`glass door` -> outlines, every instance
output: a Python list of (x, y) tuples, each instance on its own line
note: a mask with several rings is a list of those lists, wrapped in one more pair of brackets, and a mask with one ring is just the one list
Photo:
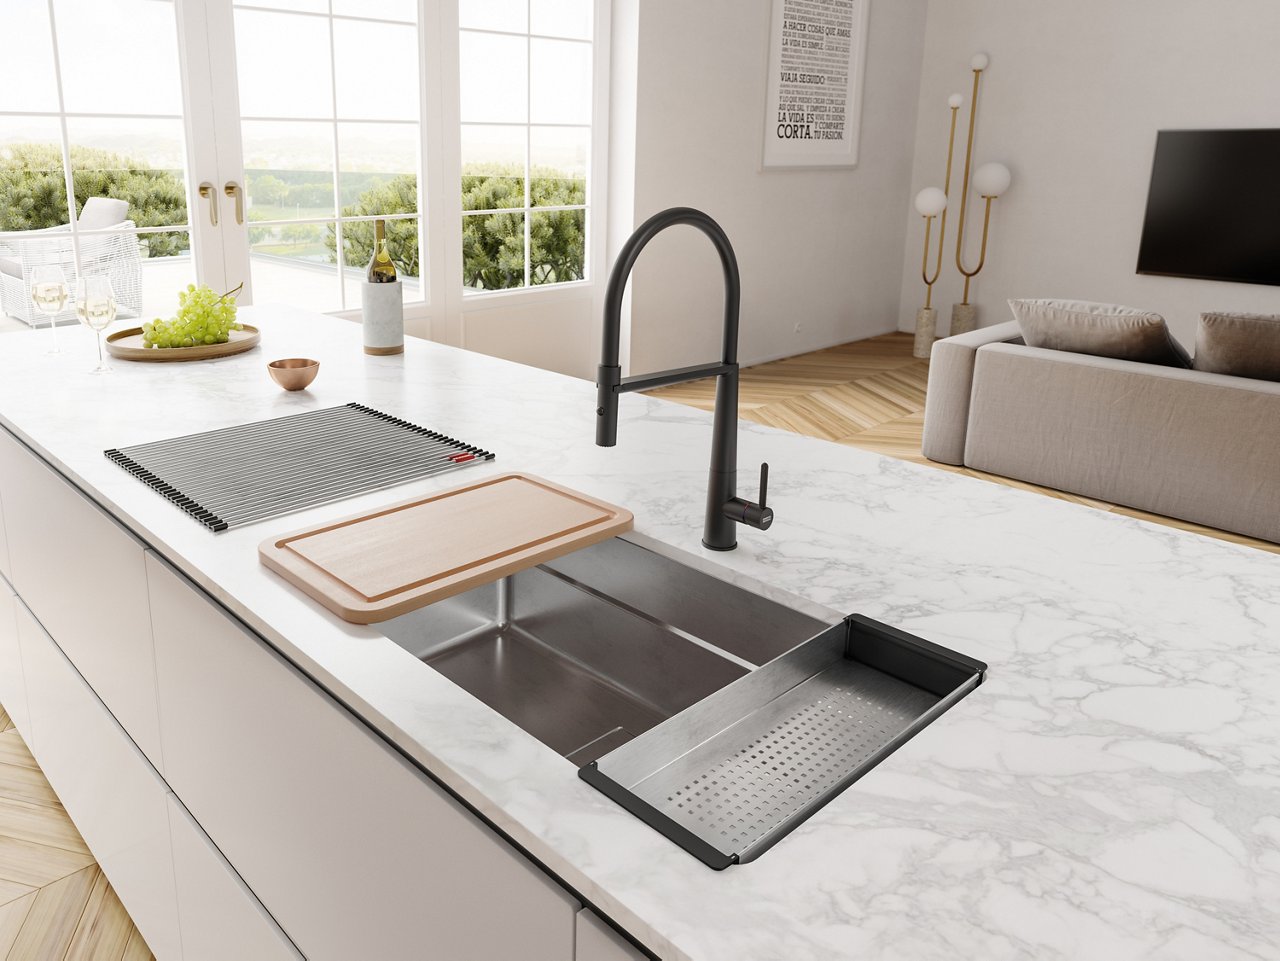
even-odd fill
[(423, 301), (421, 202), (421, 41), (416, 0), (381, 0), (376, 5), (356, 0), (239, 0), (224, 7), (209, 6), (211, 46), (219, 57), (218, 37), (228, 40), (213, 74), (235, 79), (215, 92), (221, 190), (237, 203), (226, 212), (235, 219), (240, 235), (223, 240), (229, 282), (246, 281), (245, 303), (283, 303), (323, 311), (353, 310), (360, 307), (360, 284), (372, 252), (375, 219), (386, 220), (390, 248), (409, 306)]
[[(188, 134), (208, 122), (208, 116), (193, 117), (185, 106), (194, 92), (186, 79), (182, 16), (172, 0), (5, 0), (3, 14), (7, 42), (0, 63), (0, 312), (5, 326), (46, 322), (45, 316), (32, 312), (30, 285), (33, 270), (40, 265), (61, 267), (69, 283), (78, 276), (106, 275), (112, 280), (122, 318), (148, 319), (173, 313), (179, 290), (198, 280), (217, 286), (225, 281), (218, 239), (209, 221), (195, 216), (202, 179), (192, 173), (211, 164)], [(58, 323), (74, 322), (70, 303)]]

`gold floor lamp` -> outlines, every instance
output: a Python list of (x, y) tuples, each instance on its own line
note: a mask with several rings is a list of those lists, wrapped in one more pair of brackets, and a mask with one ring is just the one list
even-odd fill
[[(976, 121), (979, 88), (982, 75), (989, 64), (989, 56), (979, 52), (971, 61), (973, 80), (965, 161), (961, 187), (960, 211), (958, 216), (955, 260), (957, 268), (965, 279), (961, 304), (953, 304), (950, 331), (951, 335), (972, 331), (977, 325), (977, 307), (969, 303), (971, 281), (985, 266), (992, 202), (1007, 190), (1011, 182), (1011, 174), (1007, 167), (998, 163), (988, 163), (981, 166), (970, 176)], [(984, 220), (978, 264), (970, 270), (964, 266), (964, 247), (968, 192), (971, 184), (985, 203)]]
[[(922, 260), (922, 278), (926, 287), (925, 305), (917, 312), (913, 355), (918, 358), (929, 358), (935, 337), (937, 313), (931, 302), (933, 286), (940, 277), (945, 241), (948, 205), (958, 110), (964, 101), (962, 95), (954, 94), (949, 97), (950, 126), (944, 182), (944, 188), (926, 187), (916, 195), (914, 203), (916, 210), (925, 220), (925, 233)], [(929, 266), (932, 227), (934, 218), (940, 218), (937, 255), (932, 271)]]

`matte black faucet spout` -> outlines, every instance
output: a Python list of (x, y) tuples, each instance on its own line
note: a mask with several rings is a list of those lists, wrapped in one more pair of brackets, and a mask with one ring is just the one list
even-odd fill
[[(768, 466), (762, 465), (759, 504), (736, 496), (737, 432), (739, 371), (737, 359), (740, 294), (740, 279), (734, 250), (722, 228), (708, 215), (694, 208), (680, 207), (662, 211), (640, 225), (623, 247), (609, 277), (604, 308), (602, 359), (598, 368), (596, 442), (600, 446), (616, 445), (619, 393), (655, 388), (716, 375), (717, 379), (712, 445), (703, 544), (710, 549), (726, 551), (736, 548), (736, 525), (742, 523), (765, 531), (773, 521), (773, 511), (765, 506)], [(647, 376), (621, 378), (620, 337), (622, 300), (629, 276), (642, 249), (660, 232), (679, 223), (697, 227), (714, 243), (721, 260), (725, 284), (723, 347), (721, 362), (671, 370)]]

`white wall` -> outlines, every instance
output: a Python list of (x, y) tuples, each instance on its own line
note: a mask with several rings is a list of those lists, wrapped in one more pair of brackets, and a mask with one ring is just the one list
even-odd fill
[[(926, 0), (872, 0), (859, 166), (854, 170), (760, 171), (771, 0), (633, 0), (627, 9), (638, 16), (634, 140), (614, 137), (611, 144), (611, 176), (635, 172), (630, 211), (612, 194), (610, 261), (632, 226), (659, 210), (679, 204), (701, 208), (722, 224), (736, 249), (743, 285), (740, 361), (748, 364), (891, 331), (897, 324), (901, 264), (923, 42)], [(678, 227), (655, 239), (642, 255), (632, 279), (631, 372), (637, 373), (719, 359), (723, 285), (718, 259), (708, 241), (693, 228)]]
[[(972, 76), (967, 65), (973, 53), (983, 50), (992, 56), (980, 100), (976, 161), (1001, 160), (1014, 172), (1014, 186), (995, 207), (987, 267), (974, 282), (981, 326), (1010, 319), (1005, 300), (1011, 297), (1062, 297), (1120, 303), (1161, 312), (1183, 343), (1192, 344), (1199, 311), (1213, 309), (1280, 312), (1280, 288), (1142, 276), (1135, 269), (1156, 131), (1162, 128), (1280, 127), (1280, 4), (1273, 0), (1017, 0), (930, 0), (912, 188), (902, 200), (901, 216), (912, 224), (905, 245), (900, 326), (909, 331), (925, 293), (919, 278), (923, 223), (908, 207), (916, 189), (943, 182), (949, 93), (965, 92), (964, 122)], [(950, 244), (934, 299), (942, 332), (961, 287)], [(957, 171), (953, 184), (950, 240), (953, 245)], [(968, 231), (975, 252), (979, 231)]]

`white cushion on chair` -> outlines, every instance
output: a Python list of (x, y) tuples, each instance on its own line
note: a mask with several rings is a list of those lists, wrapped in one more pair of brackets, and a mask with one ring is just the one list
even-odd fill
[(83, 229), (101, 229), (117, 225), (128, 219), (128, 201), (112, 198), (94, 197), (87, 200), (77, 220), (77, 225)]
[(22, 272), (22, 266), (20, 262), (12, 259), (0, 257), (0, 273), (6, 274), (13, 277), (21, 279), (23, 275)]

